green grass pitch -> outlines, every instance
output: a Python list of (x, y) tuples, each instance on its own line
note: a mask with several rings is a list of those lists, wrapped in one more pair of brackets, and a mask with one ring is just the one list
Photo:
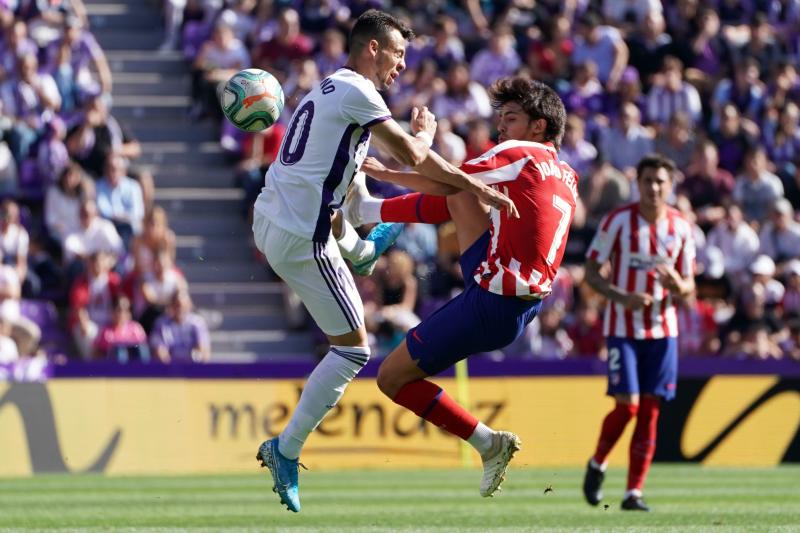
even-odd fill
[(223, 529), (245, 531), (341, 531), (345, 532), (414, 531), (460, 532), (509, 531), (673, 531), (677, 532), (734, 531), (800, 531), (800, 466), (771, 469), (718, 469), (693, 466), (655, 465), (648, 480), (647, 499), (654, 513), (623, 513), (618, 509), (625, 473), (614, 469), (607, 476), (605, 505), (593, 508), (583, 503), (580, 492), (581, 469), (513, 469), (500, 495), (487, 500), (478, 495), (479, 470), (456, 470), (325, 472), (301, 472), (302, 513), (293, 515), (278, 505), (265, 469), (262, 475), (139, 477), (60, 476), (0, 480), (0, 531), (56, 529), (77, 531), (123, 529), (127, 531), (219, 531)]

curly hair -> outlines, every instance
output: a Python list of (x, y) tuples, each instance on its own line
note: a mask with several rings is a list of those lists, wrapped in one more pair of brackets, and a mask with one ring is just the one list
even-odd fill
[(515, 76), (500, 79), (493, 83), (489, 90), (492, 105), (496, 110), (509, 102), (515, 102), (520, 105), (532, 120), (542, 119), (546, 120), (545, 140), (553, 143), (558, 150), (564, 135), (566, 119), (566, 111), (562, 101), (555, 91), (544, 83), (521, 76)]

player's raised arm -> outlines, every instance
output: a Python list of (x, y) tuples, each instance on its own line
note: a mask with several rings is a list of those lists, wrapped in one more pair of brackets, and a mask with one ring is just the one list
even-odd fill
[(460, 190), (473, 193), (484, 203), (499, 210), (508, 210), (512, 216), (519, 217), (518, 212), (512, 200), (449, 163), (429, 148), (429, 143), (435, 134), (436, 124), (434, 115), (424, 108), (412, 112), (412, 131), (414, 136), (408, 134), (393, 120), (387, 120), (370, 128), (383, 149), (398, 161), (411, 167), (421, 175), (434, 181), (445, 184)]

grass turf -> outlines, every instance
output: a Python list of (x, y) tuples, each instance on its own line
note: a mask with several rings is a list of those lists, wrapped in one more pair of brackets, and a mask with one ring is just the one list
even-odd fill
[(577, 469), (512, 470), (504, 492), (489, 500), (478, 496), (479, 470), (301, 472), (302, 513), (292, 514), (279, 505), (265, 469), (263, 475), (142, 477), (56, 476), (0, 480), (0, 530), (53, 529), (106, 531), (110, 529), (161, 531), (186, 529), (213, 531), (228, 529), (259, 531), (336, 531), (359, 532), (392, 531), (532, 531), (541, 529), (567, 531), (800, 531), (800, 468), (795, 466), (772, 469), (715, 469), (681, 465), (655, 465), (648, 480), (647, 499), (654, 513), (623, 513), (618, 509), (625, 473), (614, 469), (607, 475), (605, 504), (593, 509), (583, 502), (580, 490), (582, 471)]

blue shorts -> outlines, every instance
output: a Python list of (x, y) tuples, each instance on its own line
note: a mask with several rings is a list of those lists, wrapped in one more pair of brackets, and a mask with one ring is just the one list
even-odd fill
[(616, 337), (608, 337), (606, 341), (608, 352), (608, 394), (650, 394), (661, 397), (665, 400), (674, 399), (676, 388), (678, 358), (677, 353), (677, 338), (673, 337), (658, 339), (636, 339)]
[(461, 255), (460, 264), (465, 280), (465, 290), (407, 333), (406, 340), (410, 355), (427, 375), (435, 375), (472, 354), (491, 351), (505, 347), (519, 337), (525, 328), (536, 316), (541, 306), (541, 300), (524, 300), (520, 298), (495, 294), (480, 287), (471, 275), (485, 258), (490, 236), (488, 230)]

